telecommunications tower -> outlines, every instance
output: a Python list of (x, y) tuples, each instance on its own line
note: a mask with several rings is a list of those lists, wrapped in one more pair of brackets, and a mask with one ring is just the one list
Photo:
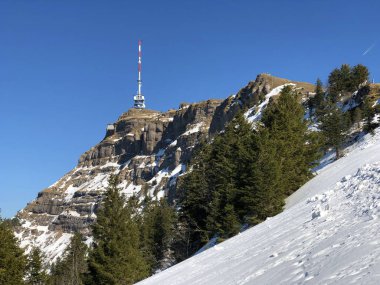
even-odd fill
[(134, 97), (134, 108), (139, 109), (144, 109), (145, 107), (145, 99), (143, 95), (141, 93), (142, 80), (141, 79), (141, 64), (142, 54), (141, 47), (142, 43), (140, 39), (138, 42), (138, 81), (137, 79), (138, 85), (138, 89), (137, 93)]

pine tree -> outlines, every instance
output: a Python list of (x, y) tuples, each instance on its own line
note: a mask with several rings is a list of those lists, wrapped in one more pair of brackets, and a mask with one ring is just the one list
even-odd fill
[(318, 77), (316, 84), (315, 91), (315, 95), (313, 98), (315, 109), (317, 114), (322, 107), (323, 109), (323, 105), (325, 93), (323, 89), (323, 85), (321, 80)]
[(100, 208), (97, 214), (97, 220), (93, 227), (93, 232), (94, 240), (93, 249), (90, 253), (89, 262), (89, 273), (88, 275), (91, 279), (85, 283), (103, 285), (117, 285), (132, 284), (148, 276), (149, 270), (148, 264), (145, 261), (143, 255), (139, 249), (139, 231), (136, 223), (132, 216), (134, 211), (127, 203), (117, 187), (117, 177), (113, 176), (109, 180), (109, 184)]
[(211, 210), (211, 192), (209, 189), (207, 180), (208, 164), (210, 157), (210, 145), (205, 144), (194, 158), (190, 167), (191, 171), (179, 180), (179, 188), (183, 196), (181, 199), (181, 215), (182, 227), (188, 229), (189, 235), (186, 239), (186, 243), (188, 246), (186, 255), (192, 254), (194, 252), (205, 242), (209, 239), (210, 234), (207, 229), (208, 220)]
[[(250, 198), (253, 195), (251, 189), (255, 182), (250, 170), (252, 168), (257, 156), (257, 148), (255, 144), (255, 139), (251, 124), (246, 121), (242, 113), (238, 113), (236, 117), (232, 121), (228, 130), (232, 131), (232, 135), (235, 139), (232, 143), (231, 147), (232, 151), (232, 159), (231, 163), (235, 164), (234, 171), (235, 169), (234, 181), (236, 192), (233, 198), (233, 207), (239, 219), (240, 223), (245, 223), (247, 218), (250, 214), (250, 209), (252, 206)], [(231, 233), (236, 232), (233, 226)], [(234, 220), (232, 216), (230, 220)]]
[(222, 241), (227, 238), (231, 237), (235, 235), (239, 232), (241, 225), (236, 212), (232, 203), (226, 203), (223, 208), (220, 212), (219, 219), (220, 217), (220, 226), (217, 233), (219, 238), (219, 241)]
[(320, 118), (321, 123), (320, 128), (321, 129), (325, 139), (325, 146), (334, 148), (336, 154), (336, 158), (340, 158), (340, 150), (347, 136), (347, 132), (349, 128), (349, 124), (348, 115), (346, 114), (332, 102), (328, 102), (325, 108), (324, 113)]
[(315, 137), (308, 132), (306, 123), (303, 117), (304, 111), (299, 101), (299, 96), (289, 85), (283, 88), (277, 102), (271, 101), (263, 115), (262, 121), (269, 132), (269, 138), (276, 147), (276, 154), (277, 158), (280, 162), (280, 168), (282, 175), (282, 181), (280, 186), (285, 196), (289, 195), (296, 190), (311, 177), (310, 169), (312, 164), (317, 158), (319, 153), (318, 151), (319, 145), (315, 142)]
[(55, 285), (71, 284), (72, 285), (80, 285), (84, 284), (84, 276), (87, 271), (87, 259), (86, 261), (87, 246), (82, 242), (83, 236), (79, 233), (75, 233), (71, 240), (70, 244), (65, 251), (63, 255), (63, 259), (60, 259), (52, 266), (48, 284)]
[(337, 102), (341, 94), (341, 93), (344, 89), (344, 83), (343, 83), (340, 69), (335, 68), (330, 74), (328, 78), (328, 93), (329, 97), (334, 103)]
[(365, 122), (363, 128), (364, 131), (373, 133), (373, 131), (376, 126), (373, 122), (374, 117), (375, 115), (375, 111), (368, 96), (364, 99), (363, 106), (363, 111)]
[(43, 267), (43, 259), (42, 254), (39, 248), (36, 247), (31, 250), (28, 259), (26, 275), (26, 284), (31, 285), (42, 285), (46, 284), (48, 275)]
[(360, 108), (358, 107), (356, 107), (353, 112), (353, 115), (352, 122), (356, 124), (358, 129), (360, 127), (360, 123), (362, 119), (362, 112)]
[(208, 228), (213, 235), (217, 234), (220, 238), (227, 238), (237, 233), (240, 227), (240, 221), (239, 216), (243, 216), (241, 209), (236, 203), (239, 199), (238, 194), (239, 190), (242, 186), (243, 181), (242, 177), (245, 170), (250, 161), (249, 144), (251, 139), (252, 127), (245, 119), (242, 112), (239, 112), (227, 126), (224, 133), (216, 137), (212, 143), (209, 163), (207, 174), (207, 180), (211, 194), (211, 211), (208, 220)]
[(151, 267), (153, 274), (155, 270), (168, 266), (164, 263), (173, 262), (171, 255), (171, 250), (170, 248), (174, 233), (175, 215), (174, 211), (163, 198), (159, 201), (148, 201), (143, 212), (141, 235), (141, 242), (144, 255)]
[(50, 273), (49, 275), (47, 284), (50, 285), (63, 285), (68, 284), (67, 280), (68, 280), (66, 264), (61, 258), (57, 258), (56, 262), (51, 265), (50, 269)]
[(352, 80), (352, 69), (349, 64), (343, 64), (340, 69), (340, 79), (342, 86), (343, 87), (341, 91), (352, 92), (356, 91), (355, 90), (355, 87)]
[(367, 67), (363, 65), (359, 64), (355, 66), (354, 66), (351, 71), (352, 75), (352, 80), (351, 78), (352, 84), (354, 91), (359, 89), (360, 86), (368, 81), (369, 77), (369, 71)]
[(19, 246), (17, 239), (14, 235), (13, 230), (10, 224), (0, 218), (0, 284), (17, 285), (24, 284), (23, 278), (25, 273), (26, 267), (26, 258), (23, 250)]
[(273, 216), (280, 212), (284, 203), (285, 194), (283, 192), (281, 186), (282, 181), (281, 165), (277, 155), (277, 146), (273, 142), (270, 136), (268, 129), (260, 126), (254, 140), (254, 147), (256, 150), (256, 154), (254, 162), (246, 171), (247, 177), (245, 180), (246, 184), (241, 191), (245, 194), (241, 198), (241, 202), (245, 205), (246, 213), (245, 211), (246, 221), (251, 225), (257, 224), (263, 221), (268, 217)]

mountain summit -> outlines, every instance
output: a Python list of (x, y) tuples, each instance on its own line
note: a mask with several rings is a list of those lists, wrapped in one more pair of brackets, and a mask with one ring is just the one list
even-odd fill
[(270, 91), (275, 97), (284, 85), (293, 83), (306, 99), (314, 89), (314, 85), (275, 77), (267, 74), (259, 74), (255, 80), (250, 82), (235, 95), (230, 96), (224, 100), (210, 100), (189, 104), (184, 103), (176, 110), (162, 112), (144, 109), (132, 109), (121, 115), (115, 123), (108, 125), (104, 139), (81, 156), (76, 167), (52, 185), (40, 192), (36, 198), (17, 214), (21, 224), (16, 231), (23, 247), (38, 246), (43, 250), (49, 262), (54, 262), (67, 246), (73, 233), (80, 232), (87, 238), (87, 243), (91, 243), (91, 231), (90, 226), (96, 219), (96, 213), (111, 174), (117, 174), (120, 181), (119, 187), (126, 196), (136, 195), (141, 198), (148, 196), (159, 198), (164, 197), (171, 201), (176, 199), (177, 177), (186, 172), (186, 166), (202, 140), (208, 139), (224, 129), (225, 125), (241, 110), (247, 110), (263, 102)]

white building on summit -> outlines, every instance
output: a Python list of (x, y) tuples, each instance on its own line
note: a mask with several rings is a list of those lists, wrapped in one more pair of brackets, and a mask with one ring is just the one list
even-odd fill
[(141, 76), (141, 57), (142, 59), (141, 45), (142, 43), (140, 39), (138, 42), (138, 81), (137, 79), (138, 85), (138, 89), (137, 93), (134, 97), (134, 108), (139, 109), (144, 109), (145, 107), (145, 99), (143, 95), (141, 93), (141, 87), (142, 83)]

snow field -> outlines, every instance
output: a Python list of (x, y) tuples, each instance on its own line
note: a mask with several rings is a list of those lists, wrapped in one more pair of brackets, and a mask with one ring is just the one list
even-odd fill
[(288, 199), (286, 211), (226, 241), (164, 271), (138, 283), (142, 285), (157, 284), (173, 285), (188, 284), (319, 284), (380, 284), (380, 130), (376, 129), (375, 136), (367, 135), (360, 141), (348, 149), (346, 156), (320, 169), (317, 176), (302, 187)]

